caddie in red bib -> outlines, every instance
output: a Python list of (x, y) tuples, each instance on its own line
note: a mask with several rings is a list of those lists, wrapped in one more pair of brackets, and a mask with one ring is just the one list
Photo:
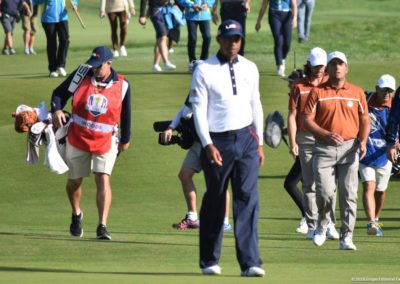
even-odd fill
[(113, 56), (112, 51), (105, 47), (98, 47), (93, 50), (88, 61), (80, 66), (58, 87), (54, 90), (51, 101), (54, 125), (58, 128), (64, 127), (66, 120), (63, 110), (69, 98), (72, 98), (72, 115), (69, 124), (65, 157), (69, 169), (67, 185), (67, 193), (72, 209), (72, 221), (70, 227), (71, 236), (80, 237), (84, 236), (82, 225), (83, 213), (80, 207), (80, 200), (83, 178), (94, 172), (97, 189), (97, 204), (99, 215), (99, 220), (96, 232), (97, 239), (106, 240), (112, 240), (106, 226), (111, 203), (111, 186), (110, 179), (113, 167), (118, 153), (128, 149), (130, 139), (131, 117), (130, 88), (129, 82), (121, 75), (111, 68)]

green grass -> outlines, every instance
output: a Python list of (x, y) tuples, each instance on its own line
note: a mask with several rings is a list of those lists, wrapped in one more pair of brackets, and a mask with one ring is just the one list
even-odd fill
[[(360, 193), (358, 215), (355, 234), (356, 252), (339, 251), (337, 242), (329, 241), (321, 248), (316, 248), (301, 235), (294, 233), (301, 215), (283, 188), (283, 180), (293, 161), (284, 145), (274, 150), (265, 147), (266, 164), (261, 170), (259, 182), (260, 200), (259, 234), (261, 255), (267, 274), (265, 279), (241, 279), (235, 254), (233, 233), (225, 234), (221, 263), (223, 276), (214, 278), (200, 276), (198, 266), (198, 232), (175, 232), (170, 225), (184, 216), (185, 205), (177, 176), (185, 152), (176, 147), (162, 147), (157, 144), (157, 134), (152, 131), (152, 123), (156, 120), (172, 119), (187, 94), (191, 77), (187, 72), (186, 29), (182, 31), (182, 40), (170, 59), (179, 66), (177, 71), (158, 75), (150, 73), (154, 35), (151, 23), (144, 29), (138, 25), (136, 16), (129, 25), (128, 47), (129, 57), (115, 59), (114, 66), (132, 83), (133, 111), (133, 131), (131, 148), (120, 156), (113, 175), (113, 202), (108, 225), (114, 241), (107, 243), (94, 240), (98, 213), (95, 206), (95, 186), (92, 178), (85, 180), (82, 207), (85, 212), (84, 239), (74, 239), (68, 235), (70, 208), (64, 191), (65, 177), (49, 173), (43, 165), (29, 166), (24, 163), (26, 136), (14, 133), (11, 113), (20, 104), (36, 105), (41, 101), (49, 102), (52, 91), (63, 79), (48, 79), (44, 32), (40, 27), (37, 36), (37, 56), (23, 56), (21, 26), (15, 29), (16, 56), (0, 56), (0, 92), (3, 100), (0, 109), (0, 276), (0, 283), (203, 283), (300, 283), (352, 283), (352, 277), (389, 278), (398, 276), (398, 256), (400, 252), (399, 181), (395, 180), (391, 182), (382, 219), (385, 225), (383, 238), (367, 237)], [(350, 70), (349, 80), (371, 91), (378, 77), (384, 73), (392, 74), (400, 81), (400, 55), (398, 51), (400, 32), (396, 28), (399, 0), (318, 0), (314, 13), (310, 43), (298, 45), (294, 31), (291, 52), (287, 60), (289, 72), (293, 63), (295, 50), (297, 67), (302, 67), (312, 46), (320, 46), (328, 51), (337, 50), (345, 52), (348, 57)], [(247, 57), (256, 62), (261, 73), (260, 84), (264, 113), (277, 110), (287, 113), (287, 83), (275, 76), (272, 36), (265, 16), (261, 32), (255, 34), (254, 27), (259, 5), (258, 1), (252, 1), (252, 10), (248, 18)], [(71, 42), (67, 65), (68, 72), (86, 60), (93, 47), (101, 44), (110, 45), (109, 21), (98, 19), (98, 0), (84, 0), (79, 8), (87, 26), (86, 30), (81, 29), (73, 14), (70, 15)], [(201, 198), (205, 188), (201, 173), (194, 178)], [(213, 41), (210, 54), (215, 53), (218, 45)], [(216, 35), (216, 26), (212, 25), (212, 34)]]

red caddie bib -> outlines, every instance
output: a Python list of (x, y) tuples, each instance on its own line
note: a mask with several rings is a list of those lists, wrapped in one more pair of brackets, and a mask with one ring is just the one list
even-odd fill
[(110, 150), (112, 137), (115, 127), (118, 123), (120, 118), (123, 97), (122, 90), (124, 76), (118, 74), (118, 81), (110, 82), (106, 88), (98, 88), (89, 76), (85, 78), (78, 89), (75, 93), (72, 105), (72, 119), (73, 121), (69, 127), (68, 136), (69, 143), (75, 147), (84, 151), (99, 154), (105, 154)]

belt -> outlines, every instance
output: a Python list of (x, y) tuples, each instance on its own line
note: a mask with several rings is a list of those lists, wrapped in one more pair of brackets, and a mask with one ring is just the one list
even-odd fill
[(229, 137), (246, 133), (250, 133), (249, 132), (250, 125), (243, 128), (235, 130), (231, 130), (222, 132), (210, 132), (210, 136), (213, 137)]

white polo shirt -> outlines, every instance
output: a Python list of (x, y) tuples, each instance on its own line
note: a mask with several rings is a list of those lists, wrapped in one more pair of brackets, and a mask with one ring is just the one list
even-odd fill
[(222, 132), (241, 129), (252, 124), (259, 138), (259, 145), (263, 144), (262, 134), (263, 114), (259, 90), (259, 73), (257, 67), (254, 63), (239, 55), (232, 62), (228, 62), (219, 54), (216, 56), (211, 57), (197, 67), (193, 75), (189, 101), (192, 105), (193, 112), (196, 129), (201, 142), (204, 147), (212, 142), (209, 132)]

